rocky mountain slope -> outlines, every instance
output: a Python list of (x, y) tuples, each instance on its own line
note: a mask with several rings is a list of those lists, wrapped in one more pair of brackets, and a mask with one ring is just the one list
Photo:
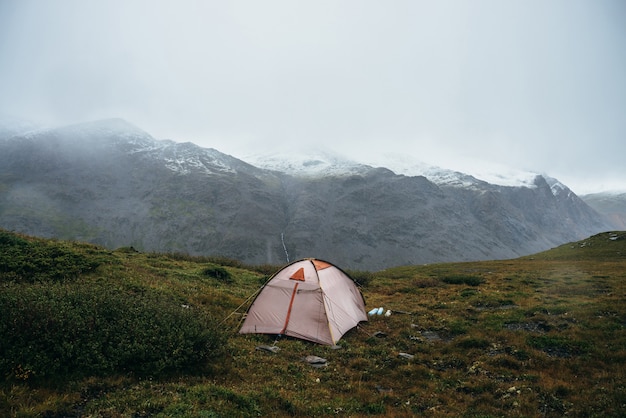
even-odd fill
[(611, 228), (600, 215), (558, 181), (537, 175), (525, 186), (494, 185), (460, 173), (447, 172), (447, 182), (436, 183), (423, 176), (399, 175), (389, 169), (332, 158), (301, 158), (294, 154), (285, 168), (285, 160), (278, 158), (261, 168), (225, 154), (188, 143), (157, 140), (142, 130), (122, 120), (106, 120), (93, 123), (7, 134), (0, 138), (0, 224), (2, 228), (40, 236), (82, 240), (111, 247), (132, 246), (142, 251), (181, 252), (197, 255), (222, 255), (246, 262), (279, 264), (299, 258), (313, 256), (335, 262), (345, 268), (374, 270), (397, 265), (466, 260), (499, 259), (531, 254)]

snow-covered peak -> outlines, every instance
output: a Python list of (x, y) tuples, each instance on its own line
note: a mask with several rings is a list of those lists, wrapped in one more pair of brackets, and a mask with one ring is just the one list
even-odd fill
[(394, 154), (379, 154), (354, 160), (328, 150), (293, 149), (243, 157), (244, 161), (261, 168), (278, 171), (297, 176), (316, 177), (331, 175), (341, 175), (360, 174), (374, 167), (380, 167), (385, 168), (399, 175), (412, 176), (423, 176), (435, 184), (454, 187), (479, 189), (489, 185), (536, 188), (535, 180), (539, 174), (491, 163), (465, 164), (465, 169), (458, 170), (443, 168), (423, 162), (408, 155)]
[(309, 177), (340, 176), (364, 173), (372, 168), (368, 166), (351, 160), (333, 152), (325, 150), (295, 149), (291, 149), (262, 154), (248, 155), (241, 159), (257, 167), (265, 169), (277, 171), (300, 177)]
[(539, 174), (516, 169), (502, 165), (480, 161), (466, 161), (454, 169), (444, 168), (422, 162), (407, 155), (391, 154), (379, 154), (366, 161), (369, 165), (386, 167), (397, 174), (412, 176), (424, 176), (434, 183), (440, 185), (452, 186), (465, 188), (470, 187), (479, 187), (486, 183), (496, 185), (514, 187), (525, 187), (532, 188), (536, 187), (534, 181)]
[(556, 179), (545, 175), (542, 176), (546, 181), (550, 187), (553, 195), (557, 197), (561, 197), (563, 196), (568, 198), (574, 194), (569, 188), (562, 183)]

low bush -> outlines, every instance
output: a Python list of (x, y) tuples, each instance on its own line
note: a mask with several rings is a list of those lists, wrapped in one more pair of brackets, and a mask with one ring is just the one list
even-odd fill
[(88, 257), (76, 251), (43, 241), (37, 240), (29, 240), (15, 234), (0, 230), (0, 281), (31, 282), (50, 280), (62, 280), (76, 277), (82, 273), (91, 271), (98, 267), (99, 263), (98, 259), (94, 257)]
[(225, 268), (217, 266), (208, 267), (203, 270), (202, 275), (216, 279), (221, 282), (229, 284), (233, 282), (232, 276)]
[(463, 284), (471, 286), (477, 286), (483, 283), (485, 281), (481, 278), (476, 276), (455, 275), (453, 276), (447, 276), (441, 279), (444, 282), (450, 284)]
[(412, 286), (418, 288), (422, 289), (427, 288), (432, 288), (436, 287), (441, 286), (441, 284), (437, 279), (431, 278), (426, 278), (422, 277), (420, 278), (416, 278), (412, 280)]
[(371, 283), (375, 276), (372, 272), (366, 271), (350, 270), (345, 272), (361, 287), (365, 288)]
[(0, 361), (0, 374), (22, 380), (71, 376), (105, 375), (119, 373), (130, 373), (147, 376), (156, 376), (174, 372), (190, 372), (207, 370), (211, 360), (223, 357), (226, 353), (227, 336), (210, 317), (173, 301), (154, 291), (147, 291), (140, 294), (119, 290), (105, 284), (74, 283), (71, 287), (58, 283), (49, 283), (45, 285), (8, 285), (0, 295), (0, 352), (4, 353)]
[(460, 340), (456, 342), (456, 346), (463, 349), (485, 349), (490, 346), (490, 342), (488, 340), (481, 338), (469, 337)]
[(527, 338), (527, 342), (530, 347), (543, 351), (551, 356), (558, 357), (569, 357), (582, 354), (588, 352), (590, 347), (590, 343), (583, 341), (577, 341), (565, 337), (549, 335), (541, 335), (539, 336), (530, 336)]
[(281, 269), (281, 266), (270, 264), (260, 264), (262, 265), (258, 265), (250, 266), (248, 269), (262, 274), (268, 276), (268, 277), (274, 274)]

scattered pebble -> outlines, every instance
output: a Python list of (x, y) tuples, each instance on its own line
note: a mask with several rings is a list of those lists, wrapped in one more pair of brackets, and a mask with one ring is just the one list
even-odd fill
[(386, 388), (379, 385), (377, 385), (376, 388), (379, 393), (389, 393), (393, 392), (393, 389), (389, 388)]

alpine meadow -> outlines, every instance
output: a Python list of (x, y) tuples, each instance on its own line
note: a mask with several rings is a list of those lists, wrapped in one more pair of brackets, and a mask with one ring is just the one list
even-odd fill
[[(606, 232), (529, 256), (505, 260), (402, 266), (375, 272), (347, 270), (365, 297), (366, 308), (384, 307), (391, 315), (374, 315), (344, 335), (334, 347), (282, 336), (237, 333), (252, 298), (280, 265), (247, 265), (233, 259), (197, 257), (174, 253), (139, 252), (130, 246), (113, 250), (87, 243), (42, 239), (1, 230), (0, 235), (0, 348), (1, 356), (0, 415), (16, 417), (109, 417), (328, 416), (479, 416), (616, 417), (626, 415), (626, 232)], [(304, 360), (313, 355), (326, 360), (320, 368)]]

